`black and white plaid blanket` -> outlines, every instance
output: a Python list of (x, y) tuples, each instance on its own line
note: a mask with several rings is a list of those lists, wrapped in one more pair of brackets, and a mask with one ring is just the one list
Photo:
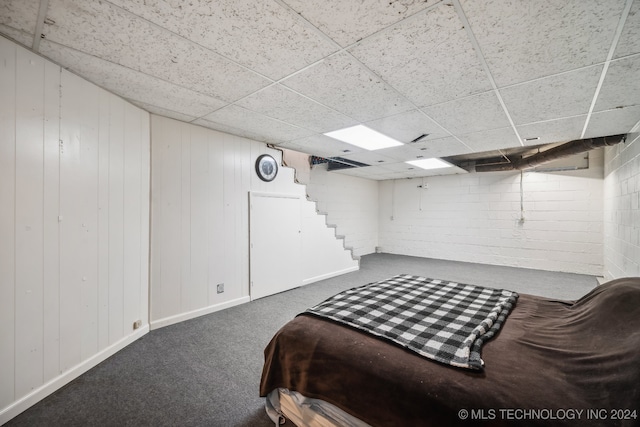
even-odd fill
[(458, 367), (479, 370), (484, 366), (480, 353), (482, 345), (498, 331), (517, 300), (518, 294), (514, 292), (402, 274), (386, 280), (354, 288), (340, 293), (309, 309), (303, 313), (327, 318), (392, 341), (427, 358)]

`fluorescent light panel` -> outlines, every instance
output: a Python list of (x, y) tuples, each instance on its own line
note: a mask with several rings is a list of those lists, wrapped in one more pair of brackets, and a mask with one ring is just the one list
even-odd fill
[(323, 134), (330, 137), (367, 150), (376, 150), (396, 146), (403, 145), (402, 143), (367, 127), (362, 125), (357, 125), (352, 127), (341, 129)]
[(404, 162), (412, 165), (426, 170), (443, 168), (452, 167), (452, 165), (447, 162), (442, 160), (438, 158), (429, 158), (427, 159), (423, 159)]

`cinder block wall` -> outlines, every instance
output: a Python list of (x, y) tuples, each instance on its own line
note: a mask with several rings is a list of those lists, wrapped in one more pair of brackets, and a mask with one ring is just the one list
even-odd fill
[(604, 271), (605, 279), (610, 279), (629, 276), (640, 276), (640, 133), (629, 135), (626, 143), (605, 148), (604, 211)]
[(472, 173), (467, 175), (445, 176), (380, 182), (379, 245), (383, 252), (425, 257), (597, 275), (603, 275), (603, 158), (602, 149), (590, 153), (590, 169), (554, 173), (524, 172), (523, 177), (523, 193), (524, 221), (521, 220), (520, 189), (520, 173), (507, 172), (495, 173)]

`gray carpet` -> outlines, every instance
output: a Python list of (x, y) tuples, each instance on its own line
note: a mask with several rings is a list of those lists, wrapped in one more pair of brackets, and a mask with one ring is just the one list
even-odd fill
[(403, 273), (513, 290), (519, 292), (564, 299), (577, 299), (596, 286), (596, 278), (591, 276), (475, 264), (384, 254), (373, 254), (362, 257), (360, 271), (347, 274), (157, 330), (151, 332), (7, 423), (6, 426), (244, 426), (259, 427), (272, 425), (263, 409), (263, 399), (257, 395), (263, 359), (263, 349), (276, 331), (298, 313), (342, 290)]

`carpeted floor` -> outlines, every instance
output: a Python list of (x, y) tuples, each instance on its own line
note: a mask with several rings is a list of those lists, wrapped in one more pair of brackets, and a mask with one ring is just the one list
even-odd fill
[(151, 332), (7, 423), (7, 426), (224, 426), (260, 427), (272, 425), (263, 408), (264, 400), (257, 395), (263, 361), (263, 349), (276, 331), (298, 313), (342, 290), (403, 273), (500, 288), (561, 299), (577, 299), (597, 285), (596, 277), (591, 276), (475, 264), (384, 254), (372, 254), (363, 257), (359, 271), (326, 280)]

